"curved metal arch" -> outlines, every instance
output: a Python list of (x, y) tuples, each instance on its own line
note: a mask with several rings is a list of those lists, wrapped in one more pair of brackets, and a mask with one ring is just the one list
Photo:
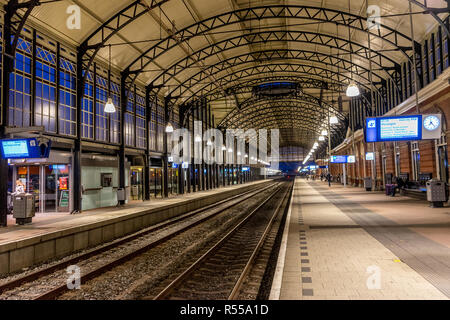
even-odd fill
[[(226, 75), (218, 79), (217, 78), (217, 82), (211, 83), (206, 84), (200, 89), (194, 92), (194, 94), (188, 99), (192, 99), (195, 97), (201, 97), (205, 96), (210, 92), (217, 90), (217, 88), (223, 87), (223, 83), (229, 83), (237, 79), (241, 79), (245, 77), (252, 76), (260, 74), (275, 73), (285, 73), (285, 72), (302, 74), (306, 76), (311, 74), (307, 69), (310, 71), (315, 70), (321, 70), (324, 74), (330, 73), (335, 76), (337, 73), (329, 70), (313, 66), (305, 65), (301, 65), (285, 63), (279, 63), (277, 64), (269, 64), (253, 66), (243, 69), (234, 72)], [(341, 74), (342, 77), (350, 81), (349, 77)], [(327, 76), (323, 76), (323, 78), (334, 79), (331, 77)], [(177, 100), (180, 99), (185, 90), (183, 93), (181, 93)], [(363, 88), (370, 89), (364, 85)], [(315, 74), (320, 77), (320, 74)], [(305, 70), (300, 69), (305, 68)]]
[[(443, 10), (434, 8), (430, 8), (416, 0), (407, 0), (411, 3), (419, 7), (428, 11), (431, 15), (438, 23), (441, 26), (442, 30), (448, 35), (446, 36), (450, 38), (450, 30), (449, 30), (447, 25), (440, 19), (436, 12), (445, 12), (445, 7)], [(447, 12), (450, 12), (450, 2), (449, 0), (445, 0), (447, 3)]]
[(279, 76), (271, 76), (258, 78), (249, 80), (244, 83), (238, 83), (236, 86), (228, 87), (224, 90), (218, 90), (208, 93), (209, 94), (203, 97), (208, 101), (214, 101), (224, 97), (228, 95), (228, 93), (247, 93), (252, 92), (254, 86), (265, 83), (275, 82), (282, 81), (290, 81), (299, 83), (303, 88), (320, 88), (320, 84), (326, 83), (328, 90), (335, 92), (342, 92), (344, 87), (343, 83), (335, 82), (328, 82), (324, 80), (312, 78), (310, 76), (286, 75), (281, 75)]
[(311, 95), (307, 94), (303, 92), (298, 92), (294, 95), (279, 98), (277, 97), (270, 98), (264, 97), (265, 98), (256, 97), (252, 97), (244, 101), (239, 107), (234, 109), (229, 113), (237, 112), (241, 112), (246, 110), (246, 108), (250, 107), (257, 103), (265, 103), (269, 102), (270, 103), (278, 101), (302, 101), (302, 102), (317, 106), (319, 108), (326, 110), (331, 110), (335, 113), (340, 116), (342, 121), (346, 116), (341, 115), (338, 110), (336, 110), (332, 104), (330, 104), (326, 101), (322, 101), (321, 105), (319, 99)]
[[(254, 53), (247, 53), (236, 57), (232, 57), (221, 62), (219, 64), (223, 66), (222, 68), (215, 65), (200, 71), (175, 87), (168, 95), (178, 97), (174, 103), (181, 98), (185, 92), (189, 91), (200, 82), (204, 81), (210, 75), (216, 75), (220, 72), (226, 73), (227, 69), (238, 67), (247, 64), (253, 64), (256, 62), (260, 62), (273, 61), (272, 57), (269, 56), (264, 59), (254, 59)], [(324, 62), (317, 61), (318, 64), (324, 64), (327, 68), (325, 69), (319, 65), (294, 64), (296, 65), (300, 65), (305, 67), (317, 69), (329, 72), (337, 76), (337, 80), (339, 83), (339, 76), (349, 79), (349, 77), (337, 72), (329, 68), (335, 65)], [(370, 71), (366, 69), (360, 68), (366, 71), (362, 73), (353, 73), (356, 75), (369, 82), (370, 77), (369, 76)], [(254, 52), (257, 54), (263, 52), (273, 52), (275, 53), (282, 50), (269, 50), (265, 51)], [(370, 90), (368, 86), (354, 79), (353, 79), (366, 89)], [(293, 56), (286, 59), (303, 61), (303, 59), (297, 59)], [(376, 91), (381, 98), (382, 96), (378, 88), (375, 87)], [(195, 94), (186, 100), (187, 101), (194, 98)], [(291, 52), (293, 50), (284, 50), (287, 52)], [(215, 73), (212, 69), (216, 69)], [(206, 72), (207, 70), (211, 70), (210, 72)], [(378, 78), (382, 81), (382, 77)], [(346, 69), (346, 71), (351, 72)]]
[[(278, 116), (288, 116), (293, 123), (298, 122), (305, 122), (309, 123), (317, 120), (316, 115), (321, 113), (314, 105), (289, 102), (268, 105), (270, 106), (262, 105), (254, 106), (250, 107), (246, 113), (241, 115), (238, 120), (233, 121), (232, 124), (228, 123), (228, 127), (234, 128), (243, 127), (245, 128), (249, 125), (254, 123), (254, 121), (260, 118), (281, 118)], [(309, 130), (320, 133), (320, 126), (309, 125)], [(304, 112), (310, 112), (309, 116), (305, 116)], [(292, 117), (294, 115), (302, 115), (298, 118)], [(333, 127), (332, 131), (336, 131)]]
[[(270, 109), (276, 109), (280, 107), (284, 107), (288, 106), (292, 107), (305, 106), (309, 106), (313, 107), (316, 112), (320, 114), (321, 110), (328, 110), (328, 108), (317, 104), (314, 102), (303, 100), (300, 98), (287, 98), (283, 99), (275, 100), (260, 99), (256, 99), (244, 109), (240, 110), (236, 108), (231, 111), (219, 124), (220, 127), (232, 127), (234, 123), (239, 122), (239, 119), (243, 118), (243, 112), (245, 115), (251, 114), (258, 111), (256, 109), (266, 107), (264, 108), (270, 107)], [(344, 122), (347, 118), (341, 114), (337, 113), (338, 117)], [(247, 114), (244, 112), (248, 112)]]
[[(353, 53), (363, 59), (368, 59), (369, 55), (368, 48), (347, 39), (340, 38), (324, 35), (317, 37), (320, 34), (313, 32), (276, 30), (270, 31), (240, 35), (232, 38), (225, 39), (221, 41), (200, 49), (183, 58), (162, 72), (152, 81), (150, 85), (154, 85), (159, 82), (164, 83), (176, 76), (188, 68), (192, 67), (198, 61), (203, 61), (210, 57), (219, 53), (223, 53), (227, 51), (252, 44), (264, 43), (265, 44), (275, 42), (286, 41), (300, 43), (310, 43), (314, 40), (316, 44), (333, 49), (337, 49), (348, 54), (350, 51), (345, 46), (349, 44), (362, 48), (364, 50), (355, 50)], [(391, 75), (378, 61), (373, 61), (374, 65), (385, 72), (390, 79), (393, 80)], [(394, 65), (399, 65), (395, 61), (379, 52), (379, 55)], [(344, 46), (339, 46), (338, 41), (344, 42)], [(354, 65), (358, 67), (357, 63), (351, 62)], [(289, 40), (285, 35), (290, 35)], [(248, 39), (253, 36), (256, 39)], [(307, 39), (310, 34), (311, 39)], [(294, 33), (298, 36), (293, 37)]]
[[(82, 65), (85, 70), (89, 70), (93, 63), (96, 56), (101, 48), (105, 47), (107, 42), (115, 35), (131, 23), (150, 11), (169, 1), (170, 0), (150, 0), (150, 4), (147, 4), (145, 0), (136, 0), (131, 3), (120, 10), (111, 17), (92, 33), (88, 35), (79, 47), (79, 57), (82, 61)], [(87, 71), (83, 77), (83, 85), (87, 77)], [(91, 44), (91, 40), (95, 40), (95, 42)], [(98, 37), (101, 40), (97, 41)]]
[[(134, 60), (126, 69), (134, 74), (133, 83), (141, 71), (156, 58), (168, 50), (178, 45), (181, 41), (183, 42), (217, 28), (247, 21), (270, 19), (300, 19), (304, 20), (308, 19), (318, 21), (334, 23), (367, 33), (368, 32), (364, 26), (368, 18), (359, 16), (346, 12), (325, 8), (295, 5), (272, 5), (238, 9), (230, 12), (220, 14), (203, 20), (176, 32), (162, 40), (148, 49), (139, 57)], [(409, 59), (406, 51), (411, 49), (398, 45), (399, 40), (403, 39), (410, 43), (411, 38), (386, 25), (380, 24), (377, 34), (371, 33), (375, 37), (387, 42), (404, 53), (405, 57)], [(395, 43), (388, 39), (393, 34)], [(140, 69), (133, 68), (136, 64)], [(319, 18), (323, 16), (327, 19)], [(384, 35), (381, 30), (386, 33)]]

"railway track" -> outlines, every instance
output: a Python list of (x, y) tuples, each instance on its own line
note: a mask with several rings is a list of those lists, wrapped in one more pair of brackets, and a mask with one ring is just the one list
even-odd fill
[[(205, 222), (259, 194), (276, 187), (278, 183), (273, 183), (263, 188), (255, 188), (245, 193), (219, 202), (188, 213), (160, 224), (145, 229), (141, 231), (89, 250), (72, 258), (60, 261), (49, 266), (0, 285), (0, 299), (5, 297), (14, 299), (14, 293), (7, 295), (12, 292), (17, 291), (19, 299), (47, 300), (56, 299), (68, 290), (66, 281), (68, 277), (66, 270), (67, 267), (73, 265), (88, 264), (92, 261), (101, 260), (105, 260), (104, 257), (116, 250), (125, 252), (118, 257), (104, 263), (97, 263), (96, 267), (89, 270), (81, 275), (81, 283), (84, 283), (100, 275), (169, 240)], [(173, 228), (163, 236), (148, 242), (136, 249), (130, 250), (122, 250), (131, 244), (136, 243), (159, 231), (165, 230)], [(46, 283), (46, 278), (51, 278), (51, 284)]]
[(265, 270), (270, 258), (275, 240), (278, 234), (280, 224), (286, 212), (292, 190), (292, 184), (286, 184), (281, 192), (275, 192), (256, 208), (249, 213), (246, 217), (173, 281), (152, 298), (156, 300), (168, 299), (199, 300), (211, 299), (220, 300), (231, 300), (249, 298), (249, 288), (253, 287), (253, 298), (257, 297), (263, 279), (266, 274)]

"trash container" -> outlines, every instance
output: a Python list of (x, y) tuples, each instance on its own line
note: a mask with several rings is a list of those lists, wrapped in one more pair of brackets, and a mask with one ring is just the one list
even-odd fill
[(393, 184), (386, 184), (385, 187), (386, 196), (391, 196), (393, 193), (393, 188), (395, 188), (395, 185)]
[(13, 197), (13, 216), (16, 220), (16, 224), (23, 225), (32, 222), (32, 219), (35, 215), (35, 203), (34, 196), (30, 194), (20, 194)]
[(432, 207), (443, 207), (444, 203), (447, 202), (446, 185), (444, 182), (436, 180), (430, 180), (426, 182), (427, 190), (427, 200), (431, 203)]
[(117, 191), (117, 200), (120, 201), (124, 201), (128, 200), (126, 198), (126, 192), (125, 188), (118, 188)]
[(364, 187), (366, 190), (367, 191), (371, 191), (372, 189), (372, 178), (370, 177), (365, 177), (364, 180)]

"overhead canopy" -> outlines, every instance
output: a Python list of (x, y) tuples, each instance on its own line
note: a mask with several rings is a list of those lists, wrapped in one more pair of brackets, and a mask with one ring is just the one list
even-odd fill
[[(341, 118), (341, 126), (333, 130), (346, 132), (346, 108), (339, 109), (336, 102), (352, 79), (363, 89), (371, 89), (370, 79), (375, 83), (392, 76), (391, 69), (412, 55), (412, 44), (410, 24), (409, 3), (411, 3), (413, 14), (414, 40), (419, 43), (449, 13), (422, 14), (426, 8), (423, 0), (388, 0), (372, 2), (380, 7), (380, 27), (371, 29), (368, 35), (366, 0), (264, 0), (258, 1), (236, 0), (221, 1), (201, 0), (106, 0), (63, 0), (34, 7), (29, 20), (75, 46), (84, 48), (86, 68), (95, 59), (108, 59), (108, 46), (112, 44), (112, 62), (117, 69), (128, 72), (127, 85), (138, 83), (151, 86), (162, 96), (172, 95), (174, 104), (186, 104), (206, 96), (213, 108), (216, 124), (228, 127), (244, 126), (244, 128), (281, 128), (284, 144), (310, 146), (319, 133), (328, 111)], [(300, 89), (296, 94), (274, 98), (255, 98), (253, 88), (261, 84), (281, 81), (298, 82)], [(66, 26), (68, 15), (66, 11), (69, 5), (78, 5), (81, 9), (81, 30), (69, 30)], [(425, 3), (431, 8), (447, 8), (446, 0), (429, 0)], [(373, 72), (371, 77), (369, 61), (372, 61)]]

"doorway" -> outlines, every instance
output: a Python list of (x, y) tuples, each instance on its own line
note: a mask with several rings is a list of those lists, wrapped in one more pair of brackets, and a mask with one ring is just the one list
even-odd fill
[(33, 194), (35, 198), (35, 209), (37, 213), (70, 212), (70, 170), (69, 165), (53, 164), (55, 165), (39, 165), (19, 166), (15, 167), (13, 174), (14, 188), (15, 193), (18, 182), (19, 180), (24, 187), (24, 191), (27, 193)]
[(134, 200), (143, 200), (143, 172), (144, 168), (142, 167), (131, 167), (130, 172), (131, 195), (131, 199)]

